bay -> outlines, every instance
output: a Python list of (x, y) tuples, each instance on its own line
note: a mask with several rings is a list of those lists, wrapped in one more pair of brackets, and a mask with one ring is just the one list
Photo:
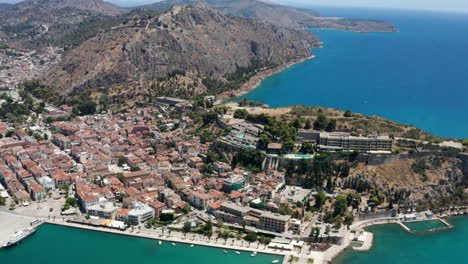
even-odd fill
[(457, 138), (468, 138), (468, 15), (462, 14), (406, 10), (314, 7), (325, 16), (334, 16), (384, 20), (394, 23), (400, 32), (394, 33), (378, 33), (364, 34), (353, 32), (330, 30), (312, 30), (324, 43), (322, 48), (313, 50), (316, 58), (294, 66), (280, 73), (265, 79), (258, 88), (237, 99), (245, 98), (263, 102), (273, 107), (280, 107), (299, 104), (337, 108), (369, 115), (378, 115), (392, 120), (421, 128), (438, 136)]

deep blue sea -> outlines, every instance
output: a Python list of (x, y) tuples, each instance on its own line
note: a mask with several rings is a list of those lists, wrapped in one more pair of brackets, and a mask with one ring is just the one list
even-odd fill
[(243, 96), (253, 100), (262, 101), (272, 107), (278, 107), (299, 104), (337, 108), (369, 115), (377, 115), (403, 123), (416, 126), (439, 136), (457, 138), (468, 138), (468, 14), (455, 14), (424, 11), (380, 9), (340, 8), (313, 7), (325, 16), (333, 16), (382, 20), (394, 23), (398, 29), (399, 33), (379, 33), (363, 34), (352, 32), (329, 30), (312, 30), (324, 43), (322, 49), (314, 49), (315, 59), (302, 63), (264, 80), (260, 87)]

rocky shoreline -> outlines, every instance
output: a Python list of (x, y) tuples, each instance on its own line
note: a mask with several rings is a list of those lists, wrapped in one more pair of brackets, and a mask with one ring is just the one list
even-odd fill
[(260, 85), (263, 80), (271, 76), (287, 69), (293, 66), (314, 58), (315, 58), (315, 55), (311, 55), (306, 57), (298, 59), (293, 60), (287, 63), (272, 69), (265, 70), (258, 73), (249, 79), (249, 81), (244, 84), (238, 89), (234, 91), (228, 91), (217, 95), (217, 99), (216, 104), (221, 104), (225, 101), (231, 99), (242, 96), (255, 89)]

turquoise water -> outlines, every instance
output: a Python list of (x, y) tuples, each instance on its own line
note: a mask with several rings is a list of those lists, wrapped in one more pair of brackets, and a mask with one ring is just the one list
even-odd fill
[(429, 221), (425, 221), (415, 222), (403, 223), (412, 231), (425, 231), (433, 229), (446, 227), (445, 224), (438, 220), (431, 220)]
[(283, 260), (280, 256), (260, 254), (252, 258), (248, 252), (242, 252), (239, 256), (231, 250), (227, 255), (220, 249), (197, 246), (191, 248), (187, 245), (179, 243), (173, 247), (168, 241), (159, 246), (155, 240), (153, 240), (126, 236), (52, 225), (42, 225), (36, 233), (17, 246), (6, 249), (0, 249), (0, 264), (24, 264), (28, 263), (41, 264), (69, 264), (98, 263), (127, 264), (131, 263), (148, 264), (220, 264), (267, 264), (276, 259)]
[(334, 260), (336, 264), (393, 264), (397, 263), (402, 264), (428, 264), (451, 263), (467, 263), (466, 258), (466, 253), (468, 249), (467, 236), (468, 238), (468, 217), (463, 216), (450, 218), (449, 222), (453, 224), (455, 228), (437, 232), (432, 232), (416, 234), (412, 234), (405, 231), (397, 224), (374, 226), (367, 229), (374, 233), (374, 242), (372, 250), (365, 252), (359, 252), (351, 251)]
[(410, 125), (414, 125), (439, 136), (458, 138), (468, 137), (468, 30), (468, 15), (428, 12), (422, 11), (328, 8), (313, 8), (328, 16), (338, 16), (355, 18), (379, 19), (395, 23), (400, 32), (363, 34), (352, 32), (328, 30), (313, 30), (324, 43), (323, 48), (313, 50), (316, 58), (288, 69), (265, 80), (260, 87), (242, 97), (263, 102), (273, 107), (301, 104), (313, 106), (324, 106), (357, 112), (369, 115), (377, 115)]

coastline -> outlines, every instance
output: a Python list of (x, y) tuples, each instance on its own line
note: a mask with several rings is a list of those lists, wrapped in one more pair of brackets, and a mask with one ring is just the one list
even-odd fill
[(219, 249), (227, 249), (250, 253), (254, 252), (276, 256), (282, 259), (281, 263), (288, 263), (291, 255), (305, 257), (295, 252), (287, 251), (276, 249), (267, 248), (266, 246), (257, 248), (246, 247), (237, 245), (230, 245), (228, 241), (224, 244), (218, 243), (216, 239), (213, 243), (213, 239), (201, 236), (206, 240), (200, 240), (198, 238), (183, 237), (179, 237), (182, 233), (172, 231), (169, 235), (165, 234), (161, 234), (151, 233), (144, 230), (138, 231), (128, 231), (130, 230), (121, 231), (108, 228), (101, 228), (66, 222), (45, 220), (41, 224), (47, 224), (63, 226), (72, 228), (83, 229), (93, 231), (133, 237), (142, 238), (175, 243), (179, 243), (187, 245), (193, 245)]
[(279, 66), (275, 68), (262, 71), (259, 72), (252, 77), (238, 89), (234, 91), (228, 91), (221, 93), (217, 95), (216, 105), (222, 104), (226, 101), (232, 99), (242, 96), (255, 89), (258, 88), (263, 80), (271, 76), (281, 72), (291, 67), (316, 57), (316, 56), (312, 54), (309, 56), (293, 60), (285, 64)]

